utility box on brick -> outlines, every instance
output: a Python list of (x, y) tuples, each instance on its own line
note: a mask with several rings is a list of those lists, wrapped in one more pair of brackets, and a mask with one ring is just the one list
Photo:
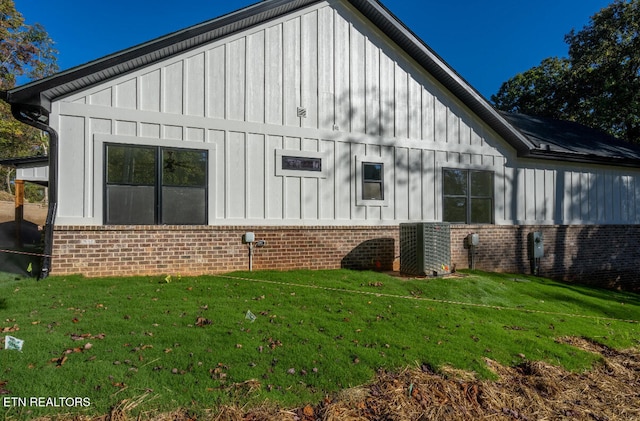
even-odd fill
[(450, 224), (446, 223), (402, 223), (400, 226), (400, 272), (407, 274), (421, 276), (437, 276), (450, 273), (451, 260), (450, 231)]
[(528, 234), (529, 258), (532, 259), (538, 259), (544, 257), (544, 245), (543, 236), (542, 232), (536, 231), (537, 232), (532, 232)]

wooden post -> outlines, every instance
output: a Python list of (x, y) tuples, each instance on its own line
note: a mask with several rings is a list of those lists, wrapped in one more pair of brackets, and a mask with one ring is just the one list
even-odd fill
[(15, 180), (15, 235), (16, 247), (21, 248), (23, 244), (22, 243), (22, 224), (24, 217), (24, 180)]

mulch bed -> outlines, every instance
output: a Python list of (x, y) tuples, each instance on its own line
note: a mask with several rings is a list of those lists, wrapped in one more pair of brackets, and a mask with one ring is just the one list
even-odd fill
[[(525, 361), (514, 367), (507, 367), (487, 359), (486, 363), (500, 379), (493, 381), (476, 379), (473, 374), (445, 367), (436, 373), (427, 366), (416, 367), (398, 372), (380, 371), (371, 384), (343, 391), (316, 404), (294, 409), (281, 409), (270, 405), (251, 409), (226, 406), (217, 409), (201, 419), (220, 421), (355, 421), (378, 420), (532, 420), (640, 420), (640, 350), (617, 351), (582, 338), (566, 337), (557, 340), (600, 355), (603, 359), (592, 370), (582, 373), (573, 373), (544, 362)], [(133, 419), (163, 421), (171, 420), (178, 421), (195, 420), (194, 415), (185, 410), (166, 414), (129, 417), (129, 412), (137, 406), (135, 401), (123, 401), (108, 414), (92, 420), (128, 421)], [(261, 387), (255, 380), (251, 388)], [(245, 384), (233, 386), (243, 388)]]

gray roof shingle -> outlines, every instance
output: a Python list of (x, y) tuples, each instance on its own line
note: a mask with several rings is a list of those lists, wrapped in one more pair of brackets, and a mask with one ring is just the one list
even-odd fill
[(502, 113), (505, 119), (525, 135), (534, 146), (526, 156), (548, 159), (557, 159), (565, 161), (586, 162), (628, 166), (640, 167), (640, 145), (630, 143), (612, 136), (606, 133), (575, 122), (511, 113)]

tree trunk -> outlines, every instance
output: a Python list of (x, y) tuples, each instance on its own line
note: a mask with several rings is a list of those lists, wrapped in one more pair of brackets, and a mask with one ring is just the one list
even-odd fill
[(7, 191), (9, 194), (13, 194), (13, 193), (11, 189), (11, 176), (12, 170), (10, 169), (8, 169), (6, 173), (6, 178), (5, 183), (6, 181), (6, 187)]

